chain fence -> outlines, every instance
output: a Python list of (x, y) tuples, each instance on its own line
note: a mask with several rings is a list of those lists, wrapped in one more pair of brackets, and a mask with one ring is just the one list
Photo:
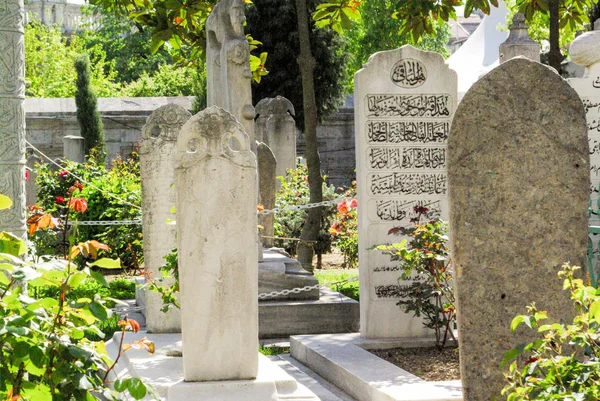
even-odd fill
[(318, 284), (311, 286), (298, 287), (291, 289), (286, 289), (279, 291), (275, 291), (267, 293), (262, 293), (258, 295), (258, 299), (262, 300), (274, 298), (281, 296), (285, 296), (291, 294), (298, 294), (302, 292), (312, 291), (316, 289), (327, 288), (331, 286), (337, 286), (348, 283), (355, 282), (359, 280), (359, 276), (354, 276), (340, 281)]

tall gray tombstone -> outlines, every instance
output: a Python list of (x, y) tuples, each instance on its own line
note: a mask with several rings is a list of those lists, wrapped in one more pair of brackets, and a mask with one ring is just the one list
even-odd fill
[[(270, 147), (274, 154), (277, 161), (276, 175), (285, 177), (286, 170), (296, 168), (296, 128), (294, 118), (295, 111), (291, 102), (287, 98), (280, 96), (273, 98), (266, 98), (261, 100), (256, 106), (256, 130), (257, 140), (265, 143)], [(277, 189), (281, 188), (281, 183), (277, 179)]]
[(230, 113), (213, 106), (192, 117), (182, 128), (177, 144), (176, 169), (178, 249), (181, 299), (184, 378), (186, 382), (252, 379), (256, 377), (258, 370), (258, 262), (256, 248), (257, 215), (256, 210), (257, 188), (256, 157), (250, 149), (250, 140), (243, 128)]
[(391, 261), (389, 256), (369, 249), (376, 245), (394, 242), (399, 239), (388, 235), (389, 230), (398, 226), (409, 226), (416, 204), (429, 207), (431, 214), (446, 220), (448, 216), (446, 174), (446, 143), (457, 100), (457, 75), (445, 64), (442, 56), (436, 53), (421, 51), (409, 45), (396, 50), (375, 53), (355, 76), (355, 115), (359, 230), (360, 302), (361, 336), (368, 338), (386, 338), (419, 337), (434, 334), (423, 325), (422, 320), (402, 311), (397, 304), (400, 286), (409, 283), (399, 281), (398, 262)]
[(528, 26), (525, 22), (525, 16), (521, 13), (517, 13), (513, 18), (513, 22), (509, 27), (509, 36), (506, 41), (501, 44), (499, 49), (500, 53), (500, 63), (505, 62), (515, 57), (523, 56), (531, 60), (539, 62), (540, 60), (540, 45), (529, 37), (528, 30)]
[(0, 0), (0, 193), (11, 198), (13, 205), (10, 209), (0, 210), (0, 231), (9, 231), (21, 237), (26, 237), (26, 223), (25, 166), (26, 162), (25, 151), (25, 115), (23, 106), (25, 94), (24, 25), (24, 7), (23, 0)]
[(252, 75), (249, 63), (250, 50), (248, 42), (244, 33), (244, 24), (246, 20), (244, 12), (244, 4), (242, 0), (221, 0), (213, 9), (206, 22), (207, 42), (206, 57), (207, 61), (207, 100), (208, 106), (218, 106), (230, 112), (242, 125), (250, 138), (252, 150), (256, 150), (254, 127), (255, 112), (252, 103), (251, 81)]
[[(266, 144), (261, 142), (257, 147), (257, 154), (259, 178), (259, 191), (261, 203), (267, 211), (275, 208), (276, 176), (276, 171), (277, 161), (271, 149)], [(259, 215), (259, 225), (263, 227), (261, 231), (261, 242), (265, 248), (270, 248), (274, 246), (274, 214), (263, 214)]]
[(551, 321), (570, 322), (575, 312), (568, 295), (562, 289), (562, 280), (556, 275), (565, 261), (584, 267), (587, 244), (587, 210), (589, 194), (589, 158), (584, 108), (576, 92), (552, 69), (524, 58), (515, 58), (502, 64), (479, 80), (466, 94), (457, 109), (448, 143), (448, 177), (450, 208), (450, 230), (456, 274), (457, 302), (461, 372), (465, 401), (489, 400), (499, 395), (505, 382), (499, 366), (505, 352), (518, 344), (527, 343), (540, 335), (536, 331), (522, 327), (512, 334), (510, 324), (514, 316), (525, 313), (525, 307), (534, 301), (540, 310), (546, 310)]
[[(582, 78), (569, 79), (569, 82), (579, 95), (584, 105), (588, 127), (588, 135), (590, 154), (590, 168), (591, 176), (590, 189), (593, 209), (597, 209), (599, 193), (600, 179), (600, 30), (594, 30), (581, 35), (574, 40), (569, 48), (569, 52), (572, 60), (577, 64), (586, 67)], [(591, 224), (598, 225), (600, 222), (594, 213), (590, 219)], [(598, 28), (600, 29), (600, 22), (597, 22)]]
[[(172, 281), (166, 280), (161, 283), (157, 280), (162, 276), (159, 267), (165, 264), (164, 256), (170, 253), (172, 249), (177, 247), (176, 234), (176, 225), (167, 225), (167, 220), (176, 218), (171, 211), (176, 202), (174, 185), (175, 181), (174, 158), (177, 153), (177, 140), (182, 126), (191, 118), (191, 114), (184, 108), (175, 104), (167, 104), (155, 110), (148, 118), (142, 132), (142, 140), (140, 148), (140, 161), (142, 188), (143, 228), (144, 244), (144, 261), (146, 269), (157, 284), (163, 286), (171, 285)], [(146, 289), (146, 316), (147, 329), (149, 333), (181, 332), (181, 318), (180, 311), (175, 308), (166, 313), (161, 311), (163, 304), (160, 294)]]

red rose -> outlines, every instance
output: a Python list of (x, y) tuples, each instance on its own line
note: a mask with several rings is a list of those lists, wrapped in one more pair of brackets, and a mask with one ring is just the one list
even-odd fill
[(64, 197), (60, 196), (57, 196), (55, 199), (55, 203), (58, 204), (64, 204), (65, 202), (65, 201)]
[(83, 185), (77, 181), (72, 185), (75, 187), (79, 189), (79, 190), (83, 190)]
[(59, 172), (59, 176), (62, 177), (63, 177), (69, 174), (66, 170), (63, 170)]

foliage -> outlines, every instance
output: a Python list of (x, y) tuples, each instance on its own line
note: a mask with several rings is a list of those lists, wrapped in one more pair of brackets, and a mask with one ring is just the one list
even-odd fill
[[(358, 276), (358, 271), (357, 267), (352, 269), (339, 269), (315, 270), (315, 276), (318, 280), (320, 284), (328, 284), (329, 288), (341, 293), (346, 296), (359, 302), (359, 281), (345, 282), (345, 281), (351, 278)], [(330, 283), (336, 283), (334, 284), (329, 284)]]
[(454, 324), (456, 319), (454, 291), (451, 284), (452, 280), (452, 274), (450, 268), (447, 231), (447, 225), (439, 219), (434, 219), (424, 223), (421, 219), (428, 219), (429, 210), (425, 206), (416, 205), (414, 210), (416, 217), (410, 220), (414, 223), (412, 227), (397, 227), (390, 230), (390, 234), (401, 235), (409, 238), (390, 245), (379, 245), (374, 248), (392, 256), (392, 260), (399, 261), (402, 272), (399, 282), (403, 280), (411, 280), (410, 284), (400, 284), (398, 290), (400, 298), (397, 305), (402, 305), (407, 313), (411, 312), (417, 317), (423, 317), (425, 326), (435, 331), (436, 345), (441, 350), (445, 345), (448, 334), (454, 338), (453, 332)]
[(574, 278), (574, 272), (580, 268), (565, 264), (559, 273), (559, 277), (564, 277), (564, 289), (568, 291), (577, 314), (571, 322), (560, 322), (549, 324), (539, 324), (547, 318), (546, 312), (539, 311), (534, 303), (527, 308), (527, 314), (515, 317), (510, 325), (513, 331), (523, 324), (540, 332), (540, 338), (526, 345), (519, 345), (505, 354), (502, 367), (512, 361), (506, 376), (508, 383), (502, 391), (509, 401), (528, 400), (575, 400), (590, 401), (600, 399), (600, 345), (599, 341), (600, 313), (600, 290), (593, 287), (584, 285), (583, 280)]
[(349, 28), (345, 35), (348, 39), (347, 51), (350, 55), (350, 74), (347, 86), (347, 92), (352, 93), (354, 89), (353, 79), (355, 72), (362, 68), (372, 54), (379, 51), (396, 49), (406, 44), (410, 44), (418, 48), (437, 52), (446, 57), (448, 53), (445, 47), (450, 37), (450, 27), (445, 23), (433, 22), (433, 34), (426, 34), (415, 40), (410, 33), (400, 33), (402, 26), (402, 20), (392, 17), (394, 10), (394, 3), (389, 0), (368, 0), (361, 3), (359, 8), (362, 19)]
[(175, 96), (198, 96), (206, 98), (206, 74), (204, 68), (200, 69), (192, 66), (181, 67), (171, 64), (163, 64), (158, 66), (158, 69), (151, 75), (145, 72), (141, 74), (140, 78), (136, 81), (123, 88), (122, 95), (132, 97)]
[[(296, 169), (289, 169), (286, 173), (286, 177), (278, 177), (281, 183), (281, 188), (276, 195), (275, 208), (285, 208), (289, 206), (296, 206), (309, 203), (308, 173), (306, 166), (298, 165)], [(306, 218), (306, 210), (290, 210), (279, 212), (275, 216), (275, 223), (274, 225), (275, 237), (296, 239), (300, 237), (301, 230)], [(318, 234), (317, 241), (314, 245), (315, 253), (320, 254), (326, 253), (330, 251), (332, 238), (329, 232), (323, 229)], [(283, 248), (291, 255), (295, 255), (297, 242), (289, 239), (275, 239), (275, 246)], [(335, 209), (332, 205), (331, 207), (324, 207), (323, 220), (322, 227), (330, 227), (332, 217)], [(336, 199), (335, 186), (327, 186), (324, 182), (323, 187), (323, 201)]]
[[(81, 221), (131, 220), (140, 219), (141, 189), (139, 163), (135, 151), (131, 159), (124, 161), (117, 159), (110, 170), (97, 163), (92, 156), (84, 165), (65, 160), (60, 163), (65, 166), (65, 170), (55, 171), (49, 164), (36, 165), (39, 206), (45, 212), (64, 215), (66, 195), (75, 183), (82, 186), (79, 194), (87, 200), (88, 210)], [(79, 226), (69, 231), (74, 241), (79, 242), (87, 238), (92, 238), (108, 244), (110, 248), (108, 255), (113, 258), (120, 258), (124, 268), (138, 270), (143, 260), (142, 237), (141, 225)], [(52, 248), (58, 248), (59, 255), (61, 241), (60, 230), (50, 230), (37, 233), (29, 237), (35, 246), (34, 257), (53, 253)], [(77, 178), (68, 173), (73, 173), (89, 184), (82, 185)]]
[(333, 237), (333, 245), (341, 252), (344, 257), (343, 267), (356, 267), (358, 263), (358, 221), (357, 210), (356, 191), (356, 181), (352, 181), (352, 187), (342, 195), (347, 198), (353, 198), (350, 200), (344, 200), (337, 205), (337, 210), (333, 218), (333, 223), (329, 231)]
[(290, 353), (290, 347), (270, 346), (260, 346), (259, 348), (259, 352), (264, 355), (269, 356), (273, 356), (283, 354)]
[(80, 128), (80, 134), (84, 139), (86, 155), (90, 153), (91, 149), (96, 149), (99, 161), (103, 164), (106, 156), (106, 148), (103, 129), (103, 124), (97, 106), (97, 98), (91, 86), (91, 76), (90, 59), (87, 54), (82, 54), (75, 59), (75, 67), (77, 74), (75, 100), (77, 108), (77, 118)]
[(99, 97), (117, 97), (120, 86), (114, 83), (117, 75), (113, 63), (107, 60), (107, 56), (102, 47), (94, 45), (85, 45), (83, 40), (76, 36), (68, 40), (62, 34), (59, 27), (48, 27), (37, 21), (32, 21), (25, 27), (26, 97), (38, 97), (55, 98), (74, 97), (76, 90), (76, 72), (73, 63), (75, 57), (84, 52), (90, 55), (91, 61), (91, 84), (94, 91)]
[(170, 54), (166, 49), (162, 49), (153, 54), (150, 50), (150, 33), (139, 25), (135, 25), (106, 11), (99, 7), (84, 7), (84, 12), (95, 15), (98, 21), (83, 27), (78, 31), (77, 36), (81, 42), (83, 47), (86, 51), (96, 48), (101, 48), (106, 55), (106, 59), (110, 60), (116, 73), (114, 77), (115, 82), (125, 85), (138, 80), (143, 74), (151, 76), (162, 64), (173, 64), (173, 60)]
[[(269, 54), (266, 66), (270, 72), (259, 84), (253, 83), (253, 104), (267, 97), (284, 96), (293, 103), (296, 113), (296, 123), (298, 127), (304, 127), (304, 111), (303, 94), (300, 69), (297, 59), (300, 50), (299, 45), (297, 23), (294, 0), (254, 0), (254, 5), (247, 8), (247, 31), (262, 42), (262, 49)], [(315, 69), (315, 92), (318, 117), (321, 118), (337, 110), (338, 102), (342, 95), (348, 57), (343, 50), (343, 42), (334, 31), (314, 28), (310, 36), (312, 52), (316, 62)], [(319, 1), (309, 0), (309, 8), (314, 10)]]
[[(147, 288), (152, 291), (160, 293), (163, 304), (161, 311), (166, 312), (174, 307), (179, 309), (181, 306), (177, 297), (180, 290), (178, 264), (178, 253), (177, 249), (172, 249), (170, 253), (164, 256), (165, 261), (165, 265), (158, 267), (162, 277), (156, 278), (150, 276), (149, 272), (146, 272), (146, 278), (148, 282)], [(166, 279), (171, 279), (172, 283), (167, 285), (162, 285)]]
[[(83, 270), (74, 269), (71, 256), (63, 260), (56, 259), (37, 265), (20, 259), (26, 250), (22, 239), (12, 236), (12, 246), (3, 246), (0, 255), (0, 329), (0, 398), (13, 401), (20, 399), (40, 401), (63, 400), (119, 400), (118, 392), (128, 391), (133, 398), (140, 399), (149, 391), (157, 398), (155, 392), (139, 381), (136, 387), (118, 388), (114, 391), (109, 389), (107, 379), (115, 364), (108, 356), (104, 342), (91, 340), (86, 337), (86, 332), (104, 336), (98, 325), (110, 318), (111, 312), (106, 307), (104, 298), (96, 294), (93, 298), (80, 298), (75, 301), (68, 301), (69, 293), (80, 286), (87, 279), (94, 279), (104, 284), (103, 276), (90, 270), (93, 265), (102, 264), (101, 259), (87, 264)], [(24, 293), (24, 288), (35, 288), (49, 286), (59, 289), (56, 297), (33, 298)], [(83, 248), (90, 249), (91, 244), (87, 242), (74, 247), (68, 254), (73, 256)], [(129, 347), (136, 345), (121, 344), (119, 356)]]

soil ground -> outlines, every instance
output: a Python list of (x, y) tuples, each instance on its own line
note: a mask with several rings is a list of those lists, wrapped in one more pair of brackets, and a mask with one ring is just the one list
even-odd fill
[[(344, 261), (344, 256), (340, 253), (334, 253), (336, 252), (322, 255), (322, 263), (321, 268), (322, 270), (331, 269), (338, 269), (342, 268), (342, 265)], [(315, 255), (313, 262), (313, 266), (317, 266), (317, 256)]]
[(449, 347), (439, 351), (435, 348), (401, 348), (378, 350), (370, 350), (370, 352), (387, 361), (421, 378), (426, 381), (437, 381), (460, 380), (459, 359), (459, 355), (458, 348), (453, 347)]

